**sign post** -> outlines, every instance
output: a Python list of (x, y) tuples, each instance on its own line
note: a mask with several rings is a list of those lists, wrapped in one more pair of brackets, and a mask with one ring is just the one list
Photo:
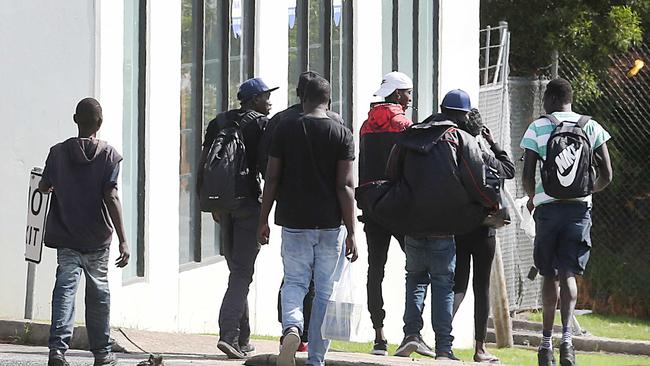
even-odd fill
[(30, 175), (29, 187), (25, 245), (25, 259), (28, 265), (27, 272), (26, 297), (25, 304), (25, 319), (33, 319), (33, 306), (34, 288), (36, 272), (36, 264), (40, 263), (42, 255), (43, 241), (50, 196), (39, 191), (38, 187), (42, 174), (42, 168), (33, 168)]

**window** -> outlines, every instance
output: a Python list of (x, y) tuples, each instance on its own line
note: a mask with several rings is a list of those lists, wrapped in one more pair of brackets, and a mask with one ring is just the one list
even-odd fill
[(146, 46), (145, 41), (146, 23), (146, 0), (136, 1), (124, 0), (124, 39), (123, 74), (123, 148), (124, 159), (121, 166), (122, 178), (122, 193), (124, 222), (127, 239), (131, 252), (131, 264), (123, 269), (123, 279), (127, 279), (144, 276), (144, 222), (145, 142), (145, 112), (143, 107), (145, 103), (146, 79)]
[(288, 32), (289, 42), (288, 56), (289, 60), (289, 78), (288, 83), (289, 93), (288, 100), (290, 105), (298, 102), (298, 98), (293, 92), (296, 88), (299, 75), (302, 71), (311, 70), (316, 71), (330, 81), (332, 88), (332, 102), (331, 109), (342, 115), (347, 124), (351, 128), (352, 103), (352, 0), (290, 0), (288, 9), (289, 15), (289, 28)]
[(179, 218), (180, 236), (179, 259), (180, 263), (200, 262), (206, 258), (213, 257), (219, 254), (220, 240), (219, 225), (215, 223), (209, 213), (200, 213), (198, 197), (195, 191), (197, 170), (200, 158), (202, 138), (209, 123), (219, 112), (238, 107), (239, 103), (236, 97), (238, 86), (245, 80), (253, 76), (254, 66), (254, 21), (255, 11), (254, 0), (182, 0), (181, 102), (180, 128), (181, 160), (179, 169), (180, 189), (180, 213)]
[(413, 100), (414, 108), (407, 111), (407, 115), (415, 122), (424, 119), (433, 113), (437, 112), (438, 58), (437, 49), (438, 45), (439, 3), (435, 1), (419, 0), (382, 0), (382, 13), (384, 24), (382, 36), (383, 55), (382, 60), (382, 68), (385, 73), (395, 70), (403, 72), (412, 77), (414, 85)]

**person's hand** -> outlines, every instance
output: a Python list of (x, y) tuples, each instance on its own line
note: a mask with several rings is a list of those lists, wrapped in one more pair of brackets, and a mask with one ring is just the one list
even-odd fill
[(494, 145), (495, 143), (494, 139), (489, 128), (486, 126), (485, 125), (481, 131), (482, 138), (483, 137), (490, 145)]
[(260, 222), (257, 232), (258, 243), (261, 245), (265, 245), (269, 243), (270, 232), (270, 228), (268, 222)]
[(346, 248), (345, 254), (347, 258), (349, 258), (351, 262), (355, 262), (358, 258), (357, 248), (355, 243), (354, 234), (348, 234), (346, 238), (345, 244)]
[(531, 214), (535, 207), (533, 201), (533, 197), (530, 197), (527, 202), (526, 206), (529, 211), (530, 213), (531, 211)]
[(125, 242), (121, 242), (119, 245), (119, 251), (120, 255), (119, 256), (116, 260), (115, 264), (118, 268), (122, 268), (126, 266), (128, 263), (130, 258), (130, 254), (128, 244)]
[(220, 221), (221, 216), (219, 212), (217, 211), (213, 211), (211, 212), (213, 220), (217, 223), (221, 222)]

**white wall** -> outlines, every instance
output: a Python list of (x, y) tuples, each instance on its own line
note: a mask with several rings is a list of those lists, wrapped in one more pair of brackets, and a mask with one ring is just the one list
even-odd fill
[[(440, 102), (448, 91), (455, 89), (462, 89), (468, 92), (473, 106), (478, 106), (479, 86), (479, 12), (480, 0), (440, 0), (439, 85), (438, 93)], [(473, 303), (474, 299), (471, 281), (466, 296), (453, 323), (454, 346), (460, 348), (468, 348), (473, 346), (473, 318), (474, 308)]]
[[(43, 166), (50, 146), (77, 133), (72, 117), (77, 102), (85, 97), (95, 95), (95, 8), (93, 0), (70, 0), (61, 2), (25, 1), (0, 1), (0, 44), (3, 50), (3, 56), (0, 60), (0, 109), (2, 116), (0, 120), (3, 136), (0, 145), (0, 170), (3, 182), (0, 197), (3, 208), (0, 212), (0, 243), (3, 249), (2, 263), (0, 269), (0, 317), (23, 318), (25, 288), (26, 266), (24, 259), (24, 239), (26, 219), (27, 186), (30, 169), (35, 166)], [(38, 266), (36, 287), (35, 318), (49, 319), (51, 293), (54, 281), (56, 260), (54, 250), (44, 249), (42, 263)]]

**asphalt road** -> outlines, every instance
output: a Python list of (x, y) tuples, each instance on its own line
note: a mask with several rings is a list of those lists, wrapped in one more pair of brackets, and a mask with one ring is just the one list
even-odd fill
[[(48, 349), (44, 347), (21, 346), (6, 344), (0, 344), (0, 366), (42, 366), (47, 365)], [(166, 366), (180, 366), (193, 365), (200, 366), (204, 365), (237, 366), (244, 364), (240, 361), (232, 361), (224, 360), (225, 356), (213, 356), (211, 357), (205, 356), (173, 354), (171, 355), (164, 355), (164, 361)], [(90, 352), (84, 351), (71, 350), (66, 353), (66, 358), (71, 366), (92, 366), (93, 362), (93, 357)], [(148, 359), (148, 356), (144, 354), (118, 354), (118, 365), (125, 366), (135, 366), (142, 361)]]

